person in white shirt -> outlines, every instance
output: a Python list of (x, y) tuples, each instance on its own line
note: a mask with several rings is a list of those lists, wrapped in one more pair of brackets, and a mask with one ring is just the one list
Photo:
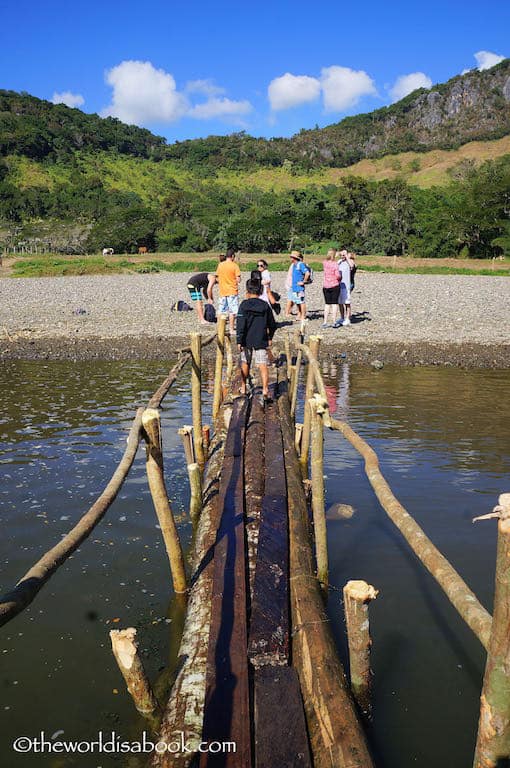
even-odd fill
[(338, 265), (340, 276), (340, 292), (339, 299), (340, 313), (341, 317), (337, 323), (337, 327), (341, 326), (349, 326), (351, 323), (351, 314), (352, 310), (351, 305), (351, 269), (354, 265), (354, 261), (350, 257), (346, 249), (336, 253), (339, 258)]

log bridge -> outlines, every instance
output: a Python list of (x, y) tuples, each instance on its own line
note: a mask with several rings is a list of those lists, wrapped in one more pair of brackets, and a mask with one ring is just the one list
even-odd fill
[[(378, 591), (364, 581), (348, 581), (343, 590), (349, 649), (349, 681), (338, 657), (324, 605), (329, 581), (324, 500), (323, 429), (339, 431), (363, 456), (367, 476), (384, 510), (488, 652), (474, 768), (495, 768), (510, 758), (510, 494), (503, 494), (490, 516), (499, 518), (494, 618), (486, 611), (462, 579), (397, 500), (380, 472), (376, 453), (346, 424), (330, 417), (319, 365), (320, 337), (312, 337), (304, 344), (305, 324), (285, 338), (285, 353), (279, 356), (272, 384), (272, 402), (263, 404), (256, 388), (248, 395), (240, 395), (231, 339), (225, 333), (225, 319), (220, 317), (217, 333), (205, 340), (205, 345), (216, 341), (216, 363), (212, 403), (213, 429), (202, 425), (201, 336), (195, 333), (163, 383), (134, 418), (125, 453), (108, 486), (75, 527), (31, 568), (12, 590), (0, 598), (0, 625), (7, 623), (31, 602), (48, 579), (98, 524), (117, 494), (133, 462), (140, 440), (145, 440), (147, 478), (168, 556), (175, 598), (185, 604), (186, 614), (173, 684), (166, 702), (159, 701), (143, 669), (134, 628), (110, 631), (113, 653), (135, 704), (161, 745), (186, 744), (186, 749), (156, 751), (151, 758), (153, 768), (196, 766), (203, 768), (370, 768), (374, 765), (363, 727), (370, 716), (370, 645), (368, 605)], [(190, 361), (193, 425), (180, 429), (190, 480), (190, 517), (195, 529), (189, 563), (183, 555), (164, 478), (159, 406), (175, 379)], [(294, 421), (299, 393), (304, 396), (303, 424)]]

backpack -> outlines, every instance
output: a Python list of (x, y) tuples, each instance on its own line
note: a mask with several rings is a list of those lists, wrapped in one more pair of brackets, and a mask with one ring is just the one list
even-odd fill
[(305, 284), (309, 284), (313, 283), (314, 277), (314, 273), (312, 268), (308, 265), (303, 262), (305, 267), (305, 270), (309, 272), (309, 279), (307, 283)]
[(171, 310), (174, 311), (193, 311), (193, 308), (186, 302), (182, 300), (179, 300), (173, 304)]
[(214, 305), (209, 303), (204, 305), (204, 318), (207, 322), (214, 323), (217, 321), (216, 312)]
[(355, 286), (355, 276), (357, 269), (357, 267), (355, 263), (352, 268), (350, 270), (350, 291), (353, 291)]

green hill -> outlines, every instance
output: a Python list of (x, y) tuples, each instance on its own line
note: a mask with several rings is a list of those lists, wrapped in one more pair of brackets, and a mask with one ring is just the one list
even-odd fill
[(14, 92), (0, 91), (0, 245), (7, 251), (96, 252), (106, 245), (118, 252), (133, 252), (143, 245), (151, 251), (202, 251), (234, 243), (246, 251), (281, 251), (291, 244), (311, 249), (330, 242), (348, 244), (356, 250), (373, 253), (489, 257), (510, 253), (508, 198), (510, 166), (510, 59), (484, 72), (473, 71), (428, 90), (417, 91), (396, 104), (365, 115), (348, 118), (325, 128), (302, 132), (289, 139), (257, 139), (241, 134), (169, 144), (149, 131)]

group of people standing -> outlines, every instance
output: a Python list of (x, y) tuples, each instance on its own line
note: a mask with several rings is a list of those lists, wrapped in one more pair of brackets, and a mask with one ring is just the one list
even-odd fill
[[(213, 304), (213, 287), (217, 283), (219, 293), (218, 314), (228, 316), (231, 337), (235, 332), (241, 357), (242, 386), (240, 391), (245, 392), (252, 360), (258, 365), (261, 374), (263, 402), (270, 401), (268, 366), (271, 360), (270, 349), (276, 326), (274, 314), (280, 312), (279, 295), (271, 288), (271, 276), (265, 259), (259, 259), (246, 284), (246, 298), (239, 304), (240, 267), (236, 262), (236, 251), (231, 248), (221, 257), (215, 273), (198, 273), (190, 278), (187, 286), (201, 324), (207, 323), (204, 311), (204, 301)], [(346, 250), (338, 251), (330, 249), (323, 263), (324, 328), (351, 325), (351, 292), (354, 287), (355, 260), (353, 255)], [(301, 251), (293, 250), (290, 255), (291, 263), (288, 270), (286, 282), (287, 298), (285, 317), (303, 321), (306, 317), (306, 286), (313, 281), (313, 271), (304, 261)], [(291, 313), (294, 306), (297, 312), (296, 317)]]

